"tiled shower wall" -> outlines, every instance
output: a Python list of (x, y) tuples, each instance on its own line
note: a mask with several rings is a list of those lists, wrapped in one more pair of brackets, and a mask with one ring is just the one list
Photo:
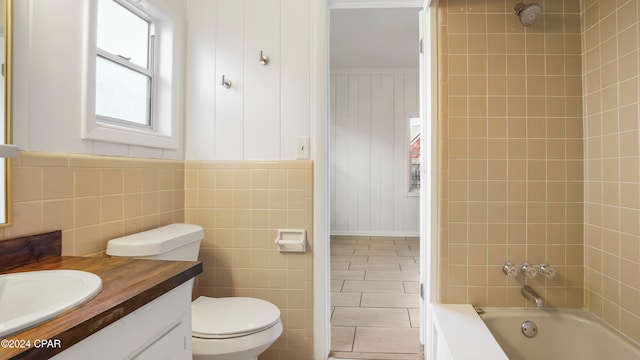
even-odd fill
[(639, 33), (640, 7), (637, 1), (584, 0), (583, 42), (585, 98), (585, 236), (586, 306), (594, 313), (635, 340), (640, 341), (640, 172), (638, 119), (639, 73)]
[[(205, 238), (201, 247), (200, 258), (204, 263), (204, 272), (196, 279), (195, 294), (217, 297), (230, 296), (247, 296), (261, 298), (272, 302), (281, 309), (284, 332), (274, 345), (263, 354), (259, 359), (312, 359), (313, 249), (313, 167), (311, 161), (289, 161), (255, 162), (249, 161), (224, 162), (186, 161), (186, 221), (205, 227)], [(274, 243), (278, 229), (307, 229), (307, 253), (279, 253)]]
[(0, 229), (1, 238), (5, 239), (62, 229), (62, 255), (93, 256), (103, 256), (109, 239), (184, 220), (184, 161), (175, 161), (32, 152), (21, 151), (19, 157), (11, 160), (11, 225)]
[(580, 0), (540, 1), (545, 15), (535, 26), (526, 29), (513, 14), (514, 0), (441, 0), (438, 11), (439, 23), (440, 128), (442, 141), (441, 162), (441, 301), (449, 303), (469, 303), (488, 306), (529, 306), (520, 293), (524, 279), (508, 279), (501, 271), (501, 266), (506, 259), (518, 264), (527, 261), (537, 264), (546, 260), (556, 268), (558, 275), (552, 281), (539, 278), (528, 281), (551, 306), (583, 306), (583, 158)]

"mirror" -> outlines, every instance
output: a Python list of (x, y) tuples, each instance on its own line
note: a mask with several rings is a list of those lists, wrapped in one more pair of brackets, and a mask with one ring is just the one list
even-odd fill
[[(0, 145), (11, 144), (10, 134), (11, 114), (11, 81), (12, 37), (12, 0), (3, 0), (3, 4), (2, 9), (3, 13), (1, 17), (2, 21), (0, 29), (0, 41), (1, 45), (3, 62), (1, 71), (4, 81), (4, 86), (1, 87), (0, 106), (4, 115), (2, 126), (0, 126)], [(9, 211), (10, 198), (8, 189), (9, 187), (10, 159), (3, 157), (0, 160), (0, 198), (0, 225), (4, 225), (9, 224), (10, 220)]]

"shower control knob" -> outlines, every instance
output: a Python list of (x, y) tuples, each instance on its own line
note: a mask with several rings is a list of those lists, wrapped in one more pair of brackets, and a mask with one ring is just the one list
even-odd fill
[(552, 279), (556, 274), (556, 273), (555, 269), (550, 266), (547, 262), (544, 262), (539, 265), (539, 273), (549, 279)]
[(508, 276), (511, 277), (515, 278), (517, 276), (518, 272), (516, 265), (515, 265), (509, 261), (508, 261), (503, 264), (502, 269), (503, 273)]
[(534, 278), (538, 273), (538, 271), (534, 265), (527, 263), (529, 262), (525, 262), (521, 265), (520, 270), (526, 277), (530, 278)]

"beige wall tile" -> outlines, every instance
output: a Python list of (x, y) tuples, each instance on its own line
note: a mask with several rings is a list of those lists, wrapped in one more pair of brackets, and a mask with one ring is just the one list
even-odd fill
[(313, 170), (310, 161), (298, 161), (269, 163), (249, 162), (206, 162), (188, 161), (185, 168), (189, 169), (185, 183), (195, 185), (194, 192), (187, 191), (187, 212), (189, 220), (204, 227), (206, 236), (200, 257), (208, 271), (201, 275), (195, 289), (197, 294), (215, 296), (251, 296), (261, 298), (272, 302), (281, 308), (286, 334), (298, 330), (302, 331), (302, 338), (293, 340), (292, 335), (282, 337), (270, 350), (272, 356), (281, 358), (292, 351), (300, 351), (306, 354), (304, 358), (311, 358), (312, 342), (304, 340), (306, 332), (311, 339), (312, 322), (309, 315), (312, 310), (313, 287), (309, 285), (313, 278), (312, 254), (279, 253), (274, 243), (278, 228), (303, 228), (307, 230), (308, 242), (312, 246), (312, 208)]
[[(20, 184), (13, 189), (13, 220), (11, 226), (2, 230), (5, 238), (27, 235), (43, 231), (63, 229), (63, 255), (93, 255), (102, 256), (108, 239), (127, 233), (141, 231), (146, 228), (184, 220), (184, 188), (169, 191), (162, 195), (155, 191), (144, 195), (164, 200), (162, 206), (164, 213), (154, 212), (143, 213), (142, 170), (170, 174), (169, 178), (184, 178), (184, 161), (129, 160), (96, 156), (40, 153), (21, 153), (19, 160), (12, 163), (12, 172), (29, 178), (19, 179)], [(175, 198), (183, 199), (176, 203)]]
[[(442, 293), (446, 302), (466, 302), (496, 306), (525, 306), (517, 282), (508, 282), (498, 270), (503, 261), (553, 261), (561, 273), (568, 265), (581, 267), (582, 242), (583, 184), (582, 88), (580, 8), (559, 3), (545, 4), (545, 18), (537, 27), (523, 28), (514, 17), (504, 13), (514, 5), (502, 0), (491, 0), (475, 6), (473, 14), (458, 14), (456, 1), (441, 1), (441, 13), (447, 13), (447, 23), (440, 22), (440, 41), (454, 47), (443, 47), (441, 74), (443, 81), (441, 104), (445, 116), (441, 117), (442, 128), (448, 129), (445, 150), (441, 155), (441, 168), (443, 227), (441, 231), (448, 241), (442, 262)], [(561, 282), (542, 289), (552, 303), (566, 307), (568, 303), (581, 305), (582, 297), (564, 293), (581, 293), (582, 283), (574, 291)], [(613, 201), (613, 196), (620, 193), (617, 187), (610, 186), (600, 192)], [(634, 149), (631, 143), (624, 150), (632, 154)], [(483, 14), (483, 4), (489, 12)], [(599, 51), (597, 63), (601, 63)]]

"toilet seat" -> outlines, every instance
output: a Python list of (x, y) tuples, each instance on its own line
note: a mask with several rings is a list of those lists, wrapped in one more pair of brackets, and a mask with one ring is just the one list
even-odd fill
[(256, 333), (272, 327), (280, 321), (280, 310), (274, 305), (261, 299), (241, 297), (215, 298), (201, 296), (192, 302), (192, 336), (197, 338), (210, 339), (224, 339), (244, 336)]

